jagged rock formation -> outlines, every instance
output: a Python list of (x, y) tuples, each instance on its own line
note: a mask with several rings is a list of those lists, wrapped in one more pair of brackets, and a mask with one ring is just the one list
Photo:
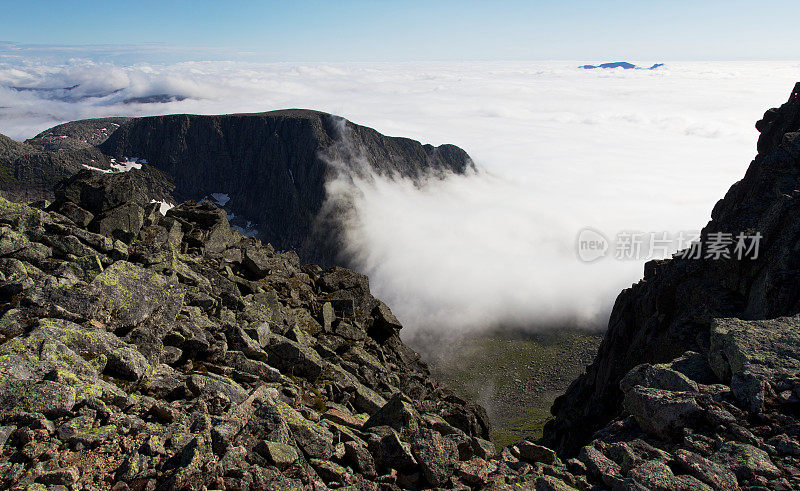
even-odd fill
[(82, 168), (83, 163), (106, 167), (108, 159), (97, 149), (84, 149), (61, 152), (49, 152), (25, 143), (19, 143), (0, 134), (0, 189), (7, 198), (19, 200), (37, 200), (51, 195), (54, 183), (70, 176)]
[(276, 253), (272, 247), (232, 230), (224, 211), (209, 203), (186, 202), (161, 215), (151, 199), (145, 169), (123, 174), (81, 172), (56, 187), (54, 204), (23, 205), (0, 199), (0, 485), (20, 489), (83, 487), (95, 489), (320, 489), (344, 487), (373, 490), (408, 488), (579, 490), (800, 489), (800, 288), (800, 220), (800, 83), (788, 103), (760, 120), (759, 154), (745, 175), (716, 206), (702, 239), (713, 233), (762, 233), (759, 256), (746, 259), (675, 259), (647, 263), (643, 281), (621, 293), (596, 360), (555, 404), (545, 440), (560, 452), (527, 440), (497, 452), (491, 442), (484, 412), (430, 381), (426, 364), (398, 338), (401, 326), (386, 305), (370, 295), (367, 277), (345, 269), (302, 266), (295, 252)]
[(84, 165), (104, 169), (132, 157), (148, 163), (142, 169), (157, 169), (164, 174), (152, 173), (150, 187), (171, 188), (173, 195), (168, 201), (199, 200), (219, 193), (226, 196), (223, 205), (234, 225), (282, 250), (295, 249), (305, 261), (328, 265), (347, 263), (341, 254), (339, 214), (351, 212), (346, 202), (326, 207), (326, 183), (336, 177), (345, 179), (372, 174), (399, 176), (416, 180), (473, 170), (474, 165), (466, 152), (452, 145), (435, 147), (404, 138), (387, 137), (373, 130), (325, 113), (305, 110), (285, 110), (265, 113), (216, 116), (177, 115), (140, 118), (107, 118), (70, 122), (47, 130), (22, 144), (0, 136), (0, 189), (7, 198), (23, 200), (52, 199), (51, 189), (56, 183), (78, 171)]
[[(758, 154), (742, 180), (731, 187), (724, 199), (718, 202), (712, 213), (712, 219), (701, 234), (706, 243), (711, 233), (761, 233), (760, 250), (757, 259), (738, 260), (734, 258), (721, 260), (678, 258), (647, 263), (642, 281), (620, 294), (611, 315), (608, 331), (595, 361), (554, 405), (553, 414), (557, 417), (545, 430), (546, 442), (565, 454), (573, 454), (588, 441), (593, 433), (621, 414), (625, 399), (619, 382), (640, 363), (666, 363), (690, 349), (707, 358), (713, 356), (715, 319), (730, 318), (753, 320), (795, 315), (800, 312), (800, 257), (797, 253), (800, 237), (800, 87), (798, 83), (787, 103), (780, 108), (769, 110), (757, 125), (760, 132)], [(778, 412), (796, 411), (796, 400)], [(786, 327), (796, 326), (796, 320), (785, 322)], [(751, 324), (753, 330), (760, 330), (759, 324)], [(745, 407), (752, 412), (756, 406)], [(772, 387), (777, 395), (782, 391)]]

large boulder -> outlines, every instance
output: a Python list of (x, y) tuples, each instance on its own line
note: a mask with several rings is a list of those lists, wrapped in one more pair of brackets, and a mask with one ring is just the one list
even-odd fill
[(640, 427), (647, 432), (659, 437), (668, 438), (678, 432), (692, 420), (701, 416), (703, 412), (702, 408), (695, 400), (696, 395), (685, 392), (675, 392), (638, 386), (634, 386), (626, 393), (623, 404), (626, 411), (633, 415)]
[[(780, 386), (782, 382), (795, 377), (800, 370), (800, 316), (759, 321), (746, 321), (728, 318), (715, 320), (712, 325), (708, 358), (712, 369), (719, 378), (729, 383), (736, 398), (748, 409), (753, 412), (760, 412), (764, 404), (766, 390), (769, 385)], [(769, 387), (773, 392), (776, 387)]]

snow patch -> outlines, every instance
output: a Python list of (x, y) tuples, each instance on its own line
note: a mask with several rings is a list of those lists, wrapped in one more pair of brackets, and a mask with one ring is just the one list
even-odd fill
[(154, 200), (154, 199), (149, 202), (152, 203), (160, 203), (159, 211), (162, 215), (166, 215), (166, 212), (171, 209), (174, 208), (174, 204), (169, 203), (166, 201)]
[(128, 172), (134, 169), (142, 169), (142, 164), (137, 162), (134, 158), (134, 161), (129, 159), (124, 162), (117, 163), (112, 158), (111, 168), (114, 170), (111, 172)]
[(82, 164), (82, 167), (86, 168), (86, 169), (98, 172), (106, 173), (110, 173), (115, 172), (113, 169), (105, 169), (99, 168), (86, 164)]
[[(93, 171), (107, 173), (113, 173), (128, 172), (134, 169), (142, 169), (142, 164), (147, 163), (145, 159), (131, 158), (127, 158), (122, 162), (118, 162), (113, 157), (110, 161), (110, 169), (104, 169), (88, 165), (89, 164), (82, 164), (83, 167)], [(93, 158), (90, 162), (96, 162)]]

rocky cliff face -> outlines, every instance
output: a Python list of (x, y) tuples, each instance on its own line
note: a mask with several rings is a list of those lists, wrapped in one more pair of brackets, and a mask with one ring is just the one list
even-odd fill
[[(326, 201), (326, 183), (336, 177), (344, 179), (373, 174), (404, 177), (415, 180), (471, 171), (475, 166), (464, 151), (452, 145), (430, 146), (409, 139), (388, 137), (373, 130), (325, 113), (305, 110), (286, 110), (266, 113), (217, 116), (176, 115), (142, 118), (106, 118), (71, 122), (54, 127), (21, 144), (0, 136), (0, 189), (7, 198), (23, 200), (52, 199), (53, 185), (86, 166), (109, 170), (113, 163), (133, 158), (146, 163), (143, 168), (160, 171), (150, 173), (150, 188), (172, 189), (171, 202), (218, 196), (234, 225), (282, 250), (295, 249), (304, 261), (328, 265), (346, 263), (341, 256), (339, 214), (350, 211), (346, 202), (321, 212)], [(151, 197), (161, 200), (162, 192)]]
[(54, 152), (43, 150), (37, 146), (17, 142), (0, 134), (0, 189), (7, 198), (30, 201), (51, 197), (53, 185), (57, 182), (70, 176), (81, 169), (83, 163), (103, 167), (108, 167), (108, 160), (99, 150), (92, 148), (77, 149), (60, 152)]
[(336, 175), (346, 178), (365, 173), (400, 176), (418, 180), (424, 177), (466, 172), (474, 167), (468, 155), (453, 145), (429, 146), (409, 139), (387, 137), (373, 130), (324, 113), (302, 110), (287, 110), (266, 113), (219, 116), (176, 115), (136, 119), (124, 124), (100, 146), (104, 153), (117, 159), (133, 156), (142, 158), (171, 177), (175, 184), (175, 194), (180, 199), (197, 199), (217, 193), (227, 194), (225, 209), (258, 230), (258, 236), (280, 249), (295, 249), (304, 260), (325, 264), (335, 264), (339, 248), (336, 238), (338, 226), (330, 215), (318, 220), (326, 196), (325, 183)]
[[(800, 83), (787, 103), (777, 109), (770, 109), (756, 126), (761, 133), (758, 144), (758, 154), (742, 180), (732, 186), (724, 198), (714, 208), (711, 220), (702, 233), (704, 243), (713, 233), (747, 234), (762, 233), (759, 255), (756, 259), (738, 260), (734, 258), (722, 260), (678, 258), (647, 263), (643, 280), (619, 295), (610, 318), (608, 331), (594, 362), (586, 371), (553, 406), (554, 421), (545, 429), (546, 442), (566, 454), (574, 453), (589, 440), (593, 433), (624, 412), (625, 398), (620, 383), (630, 370), (642, 363), (666, 363), (688, 350), (702, 354), (700, 358), (714, 356), (726, 358), (728, 354), (713, 353), (715, 341), (713, 328), (721, 317), (748, 320), (771, 319), (800, 313), (800, 212)], [(724, 372), (725, 376), (714, 381), (731, 383), (730, 371), (718, 369), (717, 376)], [(793, 319), (783, 322), (787, 329), (796, 329), (797, 321)], [(765, 392), (773, 395), (789, 389), (773, 387)], [(743, 389), (734, 385), (739, 382), (734, 378), (732, 389), (738, 397)], [(751, 322), (750, 329), (761, 330), (761, 324)], [(727, 358), (727, 362), (733, 367), (738, 361)], [(696, 382), (709, 383), (709, 379), (701, 378)]]

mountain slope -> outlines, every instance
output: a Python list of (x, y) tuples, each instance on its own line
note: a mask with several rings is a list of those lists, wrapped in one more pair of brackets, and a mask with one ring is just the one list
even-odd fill
[(82, 169), (83, 164), (91, 165), (101, 168), (108, 168), (109, 160), (100, 151), (93, 147), (57, 152), (46, 151), (32, 145), (17, 142), (0, 134), (0, 189), (6, 198), (21, 200), (35, 200), (47, 198), (52, 196), (52, 188), (54, 184)]
[(714, 208), (711, 220), (702, 232), (703, 243), (712, 242), (712, 234), (762, 234), (758, 258), (744, 260), (728, 259), (723, 260), (678, 258), (647, 263), (642, 281), (619, 294), (610, 318), (608, 330), (594, 362), (555, 403), (552, 409), (555, 419), (545, 429), (545, 442), (566, 454), (573, 454), (588, 441), (594, 432), (622, 413), (623, 397), (620, 382), (631, 369), (642, 363), (661, 363), (670, 361), (687, 350), (708, 354), (711, 344), (711, 327), (715, 318), (768, 319), (800, 313), (800, 209), (800, 83), (786, 103), (778, 109), (770, 109), (757, 125), (759, 131), (758, 154), (741, 181), (733, 185), (725, 196)]

